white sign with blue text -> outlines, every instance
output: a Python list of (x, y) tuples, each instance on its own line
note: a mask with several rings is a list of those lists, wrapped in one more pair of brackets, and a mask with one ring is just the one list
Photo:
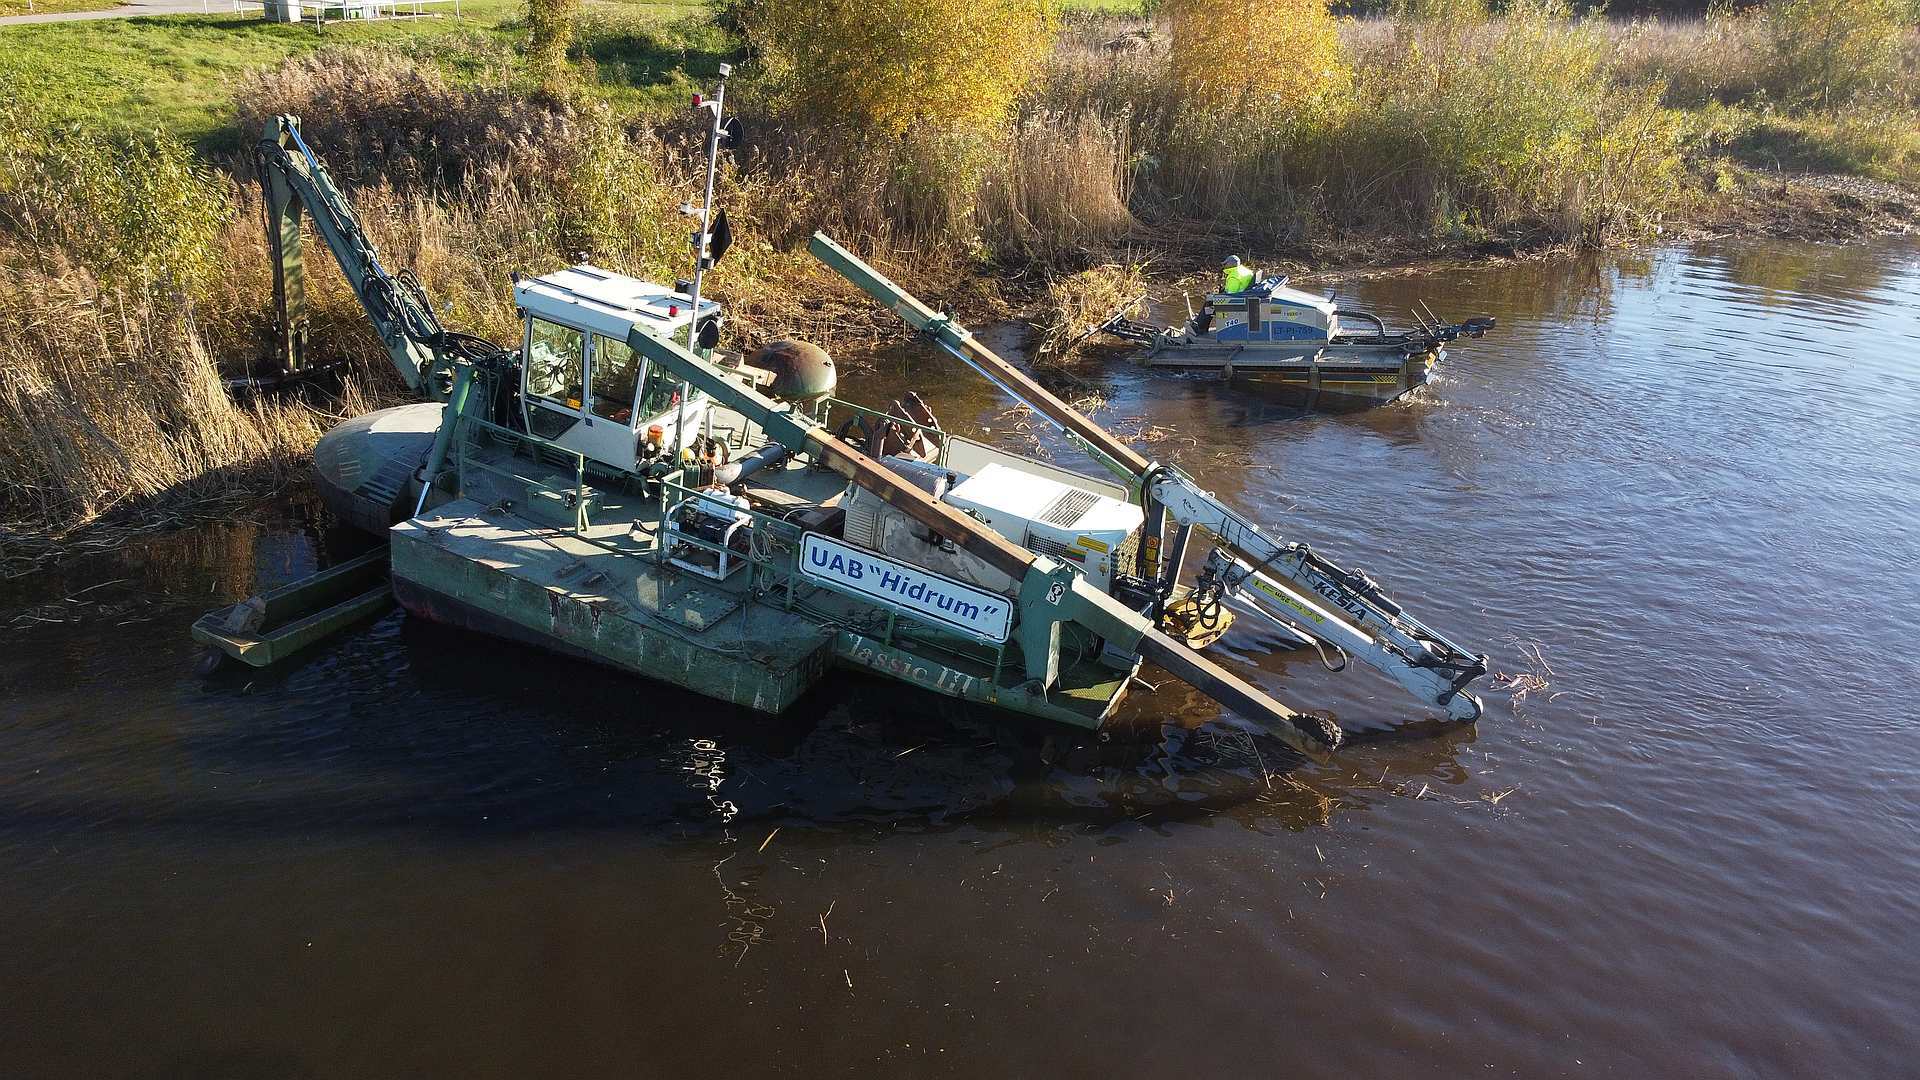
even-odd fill
[(997, 644), (1009, 639), (1012, 605), (1006, 598), (922, 569), (863, 550), (811, 531), (804, 536), (801, 553), (801, 570), (806, 577), (843, 591), (880, 601), (935, 623)]

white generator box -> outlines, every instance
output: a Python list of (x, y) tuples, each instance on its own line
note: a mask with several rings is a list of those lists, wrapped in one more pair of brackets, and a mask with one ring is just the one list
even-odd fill
[(1006, 538), (1033, 551), (1057, 557), (1082, 570), (1092, 585), (1109, 592), (1115, 570), (1128, 571), (1132, 567), (1122, 560), (1137, 547), (1137, 535), (1145, 516), (1137, 506), (992, 462), (947, 492), (942, 501), (975, 515)]

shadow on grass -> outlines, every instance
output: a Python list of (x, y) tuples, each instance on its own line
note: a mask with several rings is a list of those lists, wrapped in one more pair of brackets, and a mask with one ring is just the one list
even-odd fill
[(688, 79), (701, 84), (716, 77), (720, 63), (740, 59), (740, 45), (705, 17), (690, 16), (657, 25), (596, 21), (583, 28), (581, 44), (575, 49), (578, 55), (592, 62), (598, 82), (604, 89), (627, 88), (646, 95), (684, 84)]
[(1736, 161), (1751, 168), (1777, 172), (1862, 172), (1865, 164), (1816, 132), (1786, 125), (1762, 123), (1747, 130), (1728, 142), (1726, 150)]

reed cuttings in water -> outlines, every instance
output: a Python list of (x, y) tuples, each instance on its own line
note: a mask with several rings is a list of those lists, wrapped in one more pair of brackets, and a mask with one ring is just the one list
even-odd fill
[(1045, 299), (1035, 325), (1034, 347), (1031, 354), (1037, 366), (1057, 366), (1067, 363), (1081, 342), (1076, 339), (1120, 308), (1144, 296), (1146, 292), (1146, 267), (1142, 264), (1118, 264), (1110, 263), (1048, 280)]
[(1493, 674), (1487, 691), (1508, 693), (1516, 714), (1530, 695), (1548, 690), (1554, 672), (1544, 658), (1540, 642), (1525, 642), (1515, 639), (1513, 643), (1525, 662), (1526, 669), (1517, 673), (1497, 672)]

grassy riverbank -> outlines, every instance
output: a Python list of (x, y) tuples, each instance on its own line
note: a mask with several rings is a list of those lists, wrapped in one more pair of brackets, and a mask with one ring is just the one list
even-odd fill
[[(1034, 310), (1038, 322), (1066, 328), (1143, 272), (1187, 274), (1237, 250), (1268, 264), (1363, 265), (1618, 243), (1698, 228), (1757, 228), (1839, 235), (1912, 216), (1920, 146), (1911, 87), (1920, 84), (1920, 47), (1911, 28), (1858, 44), (1850, 67), (1813, 64), (1794, 32), (1834, 47), (1831, 26), (1788, 24), (1790, 0), (1755, 14), (1662, 24), (1578, 20), (1551, 6), (1516, 4), (1497, 20), (1471, 13), (1335, 22), (1314, 8), (1275, 8), (1294, 33), (1322, 33), (1312, 65), (1266, 69), (1234, 52), (1245, 33), (1195, 0), (1177, 18), (964, 5), (1036, 28), (1026, 51), (989, 48), (998, 24), (968, 24), (941, 62), (964, 74), (925, 88), (892, 83), (870, 102), (820, 80), (821, 63), (779, 67), (796, 26), (752, 21), (754, 8), (590, 2), (559, 38), (532, 42), (519, 4), (478, 0), (465, 18), (307, 28), (194, 17), (6, 28), (0, 39), (0, 298), (14, 316), (0, 330), (0, 518), (37, 532), (265, 482), (296, 466), (328, 417), (303, 404), (233, 403), (220, 393), (215, 366), (259, 355), (271, 294), (246, 148), (270, 114), (292, 110), (353, 195), (389, 262), (414, 266), (457, 326), (504, 338), (512, 328), (506, 271), (546, 269), (579, 255), (641, 275), (670, 276), (683, 268), (680, 203), (693, 188), (698, 139), (683, 101), (727, 60), (742, 64), (734, 95), (750, 135), (722, 179), (722, 198), (745, 238), (714, 279), (745, 338), (789, 331), (836, 343), (890, 329), (798, 251), (807, 233), (822, 227), (967, 310)], [(315, 344), (323, 354), (381, 356), (338, 274), (317, 273)], [(377, 362), (356, 378), (372, 397), (392, 389)], [(916, 0), (929, 25), (953, 24), (938, 0)], [(742, 17), (762, 48), (743, 56)]]
[(24, 15), (49, 14), (106, 10), (120, 6), (119, 0), (0, 0), (0, 17)]

